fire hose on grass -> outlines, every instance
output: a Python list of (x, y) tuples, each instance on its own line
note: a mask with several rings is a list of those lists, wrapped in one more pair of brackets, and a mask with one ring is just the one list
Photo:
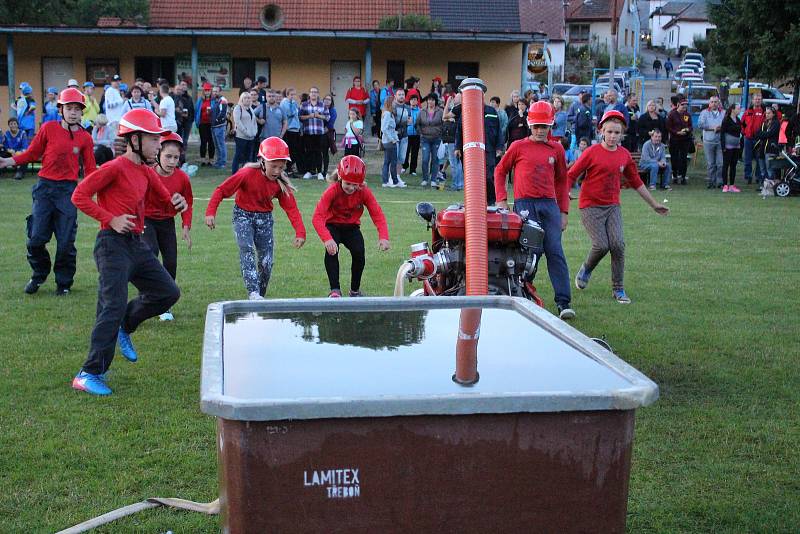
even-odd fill
[(148, 509), (163, 506), (172, 508), (204, 513), (208, 515), (218, 515), (220, 511), (220, 503), (218, 499), (208, 503), (199, 503), (177, 498), (166, 498), (154, 497), (135, 504), (126, 506), (94, 518), (64, 530), (58, 532), (57, 534), (77, 534), (85, 532), (116, 520), (136, 513)]

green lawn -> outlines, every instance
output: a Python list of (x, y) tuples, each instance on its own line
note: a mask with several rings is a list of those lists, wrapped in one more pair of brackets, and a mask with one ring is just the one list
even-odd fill
[[(605, 336), (619, 355), (660, 384), (662, 397), (655, 405), (639, 411), (630, 492), (628, 525), (631, 532), (796, 532), (800, 526), (800, 340), (799, 199), (761, 199), (750, 186), (738, 195), (705, 191), (698, 165), (689, 186), (656, 197), (668, 200), (673, 214), (665, 218), (655, 215), (631, 190), (623, 193), (627, 256), (626, 288), (634, 303), (620, 307), (610, 297), (610, 263), (607, 258), (596, 271), (588, 289), (574, 295), (575, 327), (590, 336)], [(230, 223), (231, 202), (223, 203), (215, 232), (203, 227), (202, 216), (211, 191), (226, 175), (203, 170), (193, 181), (196, 197), (192, 252), (180, 247), (178, 280), (184, 294), (174, 310), (177, 321), (167, 324), (149, 320), (134, 336), (141, 360), (134, 366), (117, 357), (110, 380), (116, 394), (102, 399), (71, 391), (70, 382), (85, 356), (95, 311), (96, 272), (91, 253), (97, 224), (81, 215), (78, 237), (78, 272), (72, 296), (56, 300), (52, 277), (35, 297), (21, 292), (31, 272), (25, 258), (24, 231), (33, 180), (0, 180), (4, 208), (0, 216), (0, 297), (0, 354), (2, 379), (0, 420), (0, 532), (51, 532), (150, 496), (175, 496), (206, 502), (218, 497), (214, 420), (199, 411), (200, 356), (205, 309), (209, 302), (246, 297)], [(377, 232), (366, 217), (364, 226), (369, 247), (363, 290), (370, 295), (391, 295), (396, 269), (407, 256), (409, 244), (429, 238), (424, 225), (414, 214), (414, 202), (428, 199), (440, 206), (459, 200), (455, 193), (374, 188), (389, 219), (393, 249), (385, 254), (376, 251)], [(276, 261), (269, 297), (324, 297), (328, 290), (322, 262), (324, 250), (309, 221), (324, 184), (315, 181), (299, 183), (298, 201), (310, 232), (307, 245), (299, 251), (291, 248), (291, 228), (283, 213), (276, 214)], [(157, 508), (110, 525), (104, 532), (216, 532), (219, 528), (218, 518)], [(574, 203), (564, 245), (572, 273), (578, 267), (589, 246)], [(552, 293), (544, 268), (536, 280), (549, 309), (553, 310)], [(379, 169), (376, 155), (369, 160), (372, 173)], [(369, 183), (377, 185), (380, 179), (371, 173)]]

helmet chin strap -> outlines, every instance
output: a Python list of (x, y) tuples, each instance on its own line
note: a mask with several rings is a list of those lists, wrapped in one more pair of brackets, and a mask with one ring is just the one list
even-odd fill
[[(133, 153), (137, 155), (144, 164), (148, 165), (152, 165), (154, 162), (146, 158), (143, 153), (141, 148), (142, 146), (142, 136), (141, 132), (135, 132), (127, 136), (127, 145), (131, 147)], [(138, 138), (138, 147), (134, 145), (133, 140), (134, 136)]]

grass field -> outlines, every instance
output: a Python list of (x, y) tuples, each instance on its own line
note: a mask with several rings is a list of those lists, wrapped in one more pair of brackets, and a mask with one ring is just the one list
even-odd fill
[[(800, 361), (800, 268), (800, 201), (796, 198), (763, 200), (749, 188), (737, 195), (704, 190), (699, 165), (688, 186), (656, 198), (669, 200), (670, 217), (657, 217), (631, 190), (623, 193), (627, 256), (626, 288), (634, 303), (620, 307), (610, 298), (610, 265), (607, 258), (596, 271), (587, 290), (574, 294), (575, 327), (591, 336), (605, 336), (619, 355), (661, 385), (661, 399), (638, 413), (629, 505), (629, 532), (797, 532), (800, 528)], [(24, 229), (33, 180), (0, 180), (4, 208), (0, 214), (0, 340), (2, 399), (0, 409), (0, 532), (52, 532), (150, 496), (175, 496), (205, 502), (218, 497), (214, 420), (199, 411), (200, 354), (205, 308), (212, 301), (246, 298), (230, 223), (231, 202), (223, 203), (215, 232), (204, 228), (201, 220), (211, 191), (226, 175), (202, 170), (193, 182), (196, 197), (192, 252), (180, 245), (178, 281), (183, 293), (173, 323), (145, 322), (134, 336), (141, 361), (133, 366), (117, 356), (110, 379), (112, 397), (96, 398), (70, 390), (70, 381), (84, 359), (95, 311), (97, 275), (92, 256), (96, 223), (81, 215), (78, 236), (78, 272), (72, 296), (55, 299), (52, 276), (34, 297), (21, 292), (31, 273), (25, 257)], [(374, 226), (364, 218), (368, 250), (363, 289), (369, 295), (390, 295), (397, 267), (407, 257), (409, 244), (429, 238), (424, 225), (414, 214), (414, 203), (428, 198), (440, 207), (458, 200), (456, 193), (374, 188), (390, 222), (393, 250), (379, 254)], [(276, 212), (276, 262), (268, 297), (325, 296), (328, 290), (322, 262), (324, 250), (309, 221), (324, 184), (315, 181), (299, 183), (298, 201), (310, 233), (307, 245), (299, 251), (291, 248), (291, 229), (283, 212)], [(158, 508), (109, 525), (103, 532), (217, 532), (218, 518)], [(571, 271), (577, 269), (589, 246), (574, 203), (564, 244)], [(537, 283), (550, 311), (555, 308), (544, 268)], [(370, 170), (378, 169), (377, 156), (370, 156)], [(371, 173), (369, 183), (377, 186), (379, 178)]]

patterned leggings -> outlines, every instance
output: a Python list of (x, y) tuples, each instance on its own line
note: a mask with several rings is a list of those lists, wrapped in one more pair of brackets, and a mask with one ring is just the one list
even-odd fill
[(239, 249), (240, 260), (243, 279), (248, 293), (256, 292), (264, 297), (270, 279), (273, 262), (273, 217), (271, 212), (250, 212), (235, 205), (232, 219), (234, 232)]
[(619, 205), (589, 207), (581, 209), (581, 220), (592, 242), (592, 246), (584, 262), (585, 269), (589, 272), (593, 270), (607, 253), (611, 253), (612, 290), (624, 289), (623, 281), (624, 275), (624, 254), (625, 246), (623, 238), (623, 231), (621, 209)]

